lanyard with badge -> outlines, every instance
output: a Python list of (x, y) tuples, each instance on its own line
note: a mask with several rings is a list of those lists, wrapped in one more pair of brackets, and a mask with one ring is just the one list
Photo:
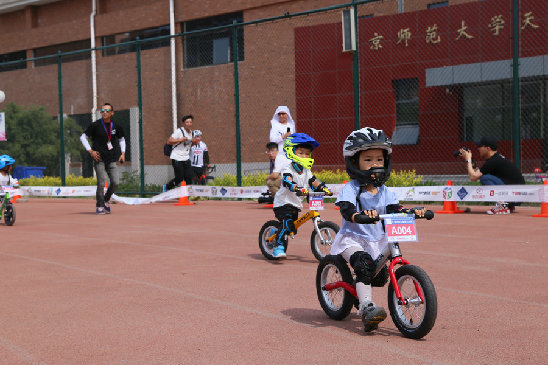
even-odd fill
[(108, 139), (107, 146), (108, 150), (112, 150), (113, 148), (113, 146), (111, 142), (112, 130), (112, 121), (108, 124), (110, 124), (110, 134), (107, 130), (103, 119), (101, 119), (102, 124)]

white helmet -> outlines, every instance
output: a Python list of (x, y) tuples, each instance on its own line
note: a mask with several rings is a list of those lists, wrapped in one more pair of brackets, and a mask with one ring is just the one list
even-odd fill
[[(343, 144), (343, 156), (345, 160), (346, 170), (350, 178), (358, 180), (361, 185), (370, 184), (378, 187), (385, 183), (389, 178), (391, 170), (391, 164), (392, 142), (385, 134), (383, 130), (378, 130), (370, 127), (367, 127), (351, 132)], [(360, 151), (378, 148), (386, 151), (385, 156), (385, 164), (383, 168), (374, 168), (367, 170), (360, 170), (357, 159)]]
[(193, 130), (192, 135), (193, 138), (197, 137), (201, 137), (202, 136), (202, 132), (199, 130)]

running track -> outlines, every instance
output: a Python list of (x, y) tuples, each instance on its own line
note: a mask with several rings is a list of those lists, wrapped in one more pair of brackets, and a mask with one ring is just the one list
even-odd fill
[[(548, 218), (531, 218), (540, 208), (518, 208), (518, 213), (506, 216), (486, 216), (484, 207), (472, 207), (472, 213), (456, 215), (437, 215), (433, 221), (418, 221), (420, 243), (401, 243), (405, 258), (425, 269), (435, 284), (438, 297), (438, 319), (431, 333), (420, 341), (402, 338), (389, 317), (373, 334), (364, 334), (359, 316), (352, 315), (340, 322), (329, 319), (323, 312), (316, 297), (315, 285), (316, 261), (309, 249), (310, 223), (303, 226), (294, 240), (290, 240), (287, 261), (275, 262), (265, 260), (258, 249), (257, 236), (262, 223), (273, 218), (272, 211), (250, 201), (201, 201), (195, 206), (173, 206), (170, 202), (143, 206), (113, 205), (111, 216), (94, 215), (94, 201), (83, 199), (30, 199), (16, 204), (17, 220), (14, 226), (7, 227), (0, 223), (0, 364), (321, 364), (366, 362), (373, 364), (542, 364), (548, 357), (548, 278)], [(340, 223), (340, 213), (329, 204), (321, 217)], [(386, 307), (386, 288), (374, 288), (374, 301)]]

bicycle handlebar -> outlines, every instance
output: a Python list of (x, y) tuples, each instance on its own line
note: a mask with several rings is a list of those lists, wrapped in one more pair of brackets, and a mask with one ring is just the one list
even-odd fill
[[(399, 217), (403, 217), (407, 216), (412, 213), (414, 214), (414, 210), (412, 208), (409, 213), (382, 214), (377, 216), (378, 217), (371, 218), (368, 216), (363, 214), (359, 214), (354, 217), (355, 223), (362, 224), (371, 224), (383, 219), (388, 218)], [(415, 219), (425, 219), (430, 220), (434, 218), (434, 212), (430, 210), (425, 211), (423, 218), (415, 214)]]

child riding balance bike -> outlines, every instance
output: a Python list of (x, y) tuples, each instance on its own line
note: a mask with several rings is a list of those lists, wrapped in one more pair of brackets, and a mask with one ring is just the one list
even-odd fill
[(309, 188), (324, 195), (333, 195), (326, 185), (315, 177), (310, 170), (313, 165), (314, 161), (311, 157), (312, 151), (319, 146), (318, 142), (305, 133), (294, 133), (286, 138), (283, 147), (287, 157), (292, 162), (281, 170), (282, 180), (282, 185), (279, 191), (275, 194), (273, 205), (274, 214), (279, 221), (268, 221), (262, 227), (259, 234), (259, 246), (264, 256), (269, 259), (281, 259), (286, 258), (286, 252), (288, 244), (288, 235), (296, 235), (298, 227), (308, 220), (313, 219), (315, 229), (312, 234), (311, 239), (312, 251), (318, 259), (326, 255), (325, 248), (329, 249), (332, 241), (339, 228), (334, 222), (321, 222), (317, 211), (310, 211), (298, 219), (298, 213), (303, 209), (302, 199), (309, 194)]
[[(414, 217), (422, 218), (426, 216), (423, 208), (415, 208), (411, 211), (405, 210), (400, 206), (395, 194), (386, 188), (384, 184), (388, 179), (391, 169), (392, 143), (382, 130), (371, 128), (363, 128), (351, 133), (346, 139), (343, 146), (343, 153), (347, 172), (352, 180), (344, 186), (336, 202), (343, 218), (343, 224), (332, 245), (330, 255), (321, 260), (317, 270), (316, 283), (318, 298), (322, 307), (328, 316), (334, 319), (341, 320), (349, 314), (353, 306), (357, 307), (366, 332), (374, 331), (387, 316), (385, 309), (375, 304), (372, 295), (372, 286), (384, 287), (390, 277), (391, 282), (388, 289), (388, 304), (393, 321), (403, 335), (412, 338), (420, 338), (426, 335), (434, 325), (437, 312), (437, 299), (434, 287), (428, 275), (419, 267), (412, 265), (402, 258), (398, 243), (393, 240), (398, 237), (388, 237), (384, 227), (399, 221), (401, 229), (396, 234), (408, 233), (410, 237), (415, 230)], [(431, 219), (434, 213), (427, 211), (426, 218)], [(395, 264), (404, 265), (394, 272)], [(351, 274), (348, 264), (352, 267), (355, 277)], [(378, 223), (379, 219), (386, 219), (382, 224)], [(390, 230), (390, 235), (394, 236), (394, 231)], [(385, 265), (389, 260), (389, 268)]]
[(15, 162), (13, 158), (8, 155), (1, 155), (0, 160), (0, 219), (3, 218), (6, 225), (11, 226), (15, 223), (16, 215), (15, 208), (11, 202), (9, 192), (5, 191), (1, 186), (11, 186), (15, 188), (19, 188), (19, 184), (18, 180), (11, 176), (11, 171)]

